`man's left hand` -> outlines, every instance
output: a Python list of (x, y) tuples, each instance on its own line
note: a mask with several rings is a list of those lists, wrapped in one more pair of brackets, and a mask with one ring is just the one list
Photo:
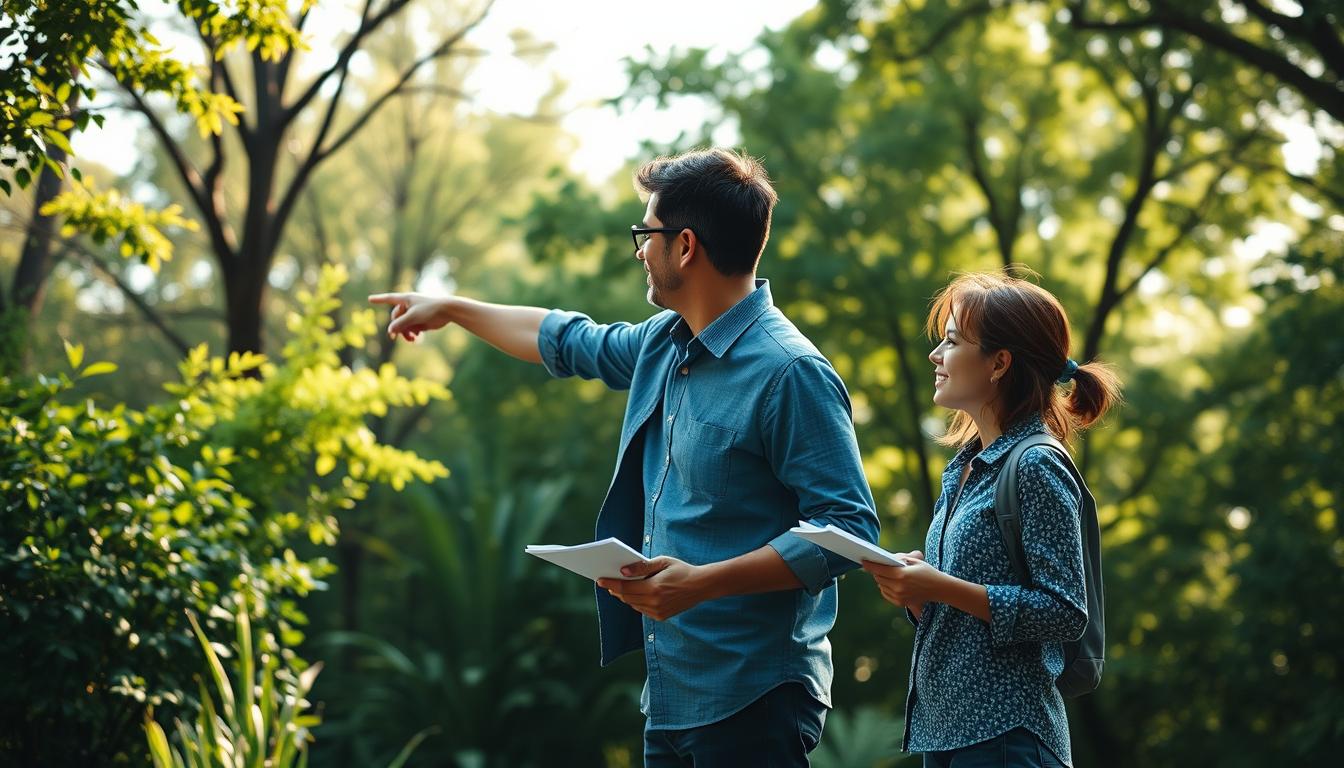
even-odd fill
[(675, 558), (661, 556), (642, 563), (636, 563), (622, 568), (623, 575), (636, 578), (631, 581), (615, 579), (599, 579), (597, 583), (615, 597), (649, 618), (662, 621), (685, 611), (712, 597), (707, 581), (707, 572), (705, 566), (695, 566)]

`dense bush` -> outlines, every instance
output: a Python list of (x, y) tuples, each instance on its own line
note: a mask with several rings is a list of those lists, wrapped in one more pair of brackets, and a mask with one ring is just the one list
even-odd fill
[(20, 765), (91, 765), (144, 760), (139, 725), (148, 704), (167, 714), (196, 706), (198, 651), (184, 620), (187, 608), (203, 615), (211, 629), (246, 603), (260, 627), (276, 633), (287, 647), (300, 641), (305, 620), (294, 601), (322, 585), (332, 566), (322, 556), (300, 557), (293, 546), (303, 538), (323, 547), (335, 541), (338, 513), (353, 506), (374, 482), (402, 488), (408, 481), (446, 476), (444, 466), (377, 443), (364, 421), (394, 408), (448, 396), (442, 386), (398, 376), (391, 368), (353, 371), (339, 362), (342, 349), (362, 345), (376, 325), (371, 311), (359, 311), (338, 329), (336, 293), (346, 278), (343, 269), (329, 268), (288, 324), (292, 336), (277, 363), (255, 354), (212, 358), (202, 345), (180, 364), (181, 380), (169, 386), (167, 401), (142, 411), (71, 397), (75, 382), (111, 370), (111, 364), (84, 365), (81, 346), (66, 345), (72, 374), (43, 375), (30, 382), (0, 377), (0, 648), (7, 683), (0, 692), (0, 763)]

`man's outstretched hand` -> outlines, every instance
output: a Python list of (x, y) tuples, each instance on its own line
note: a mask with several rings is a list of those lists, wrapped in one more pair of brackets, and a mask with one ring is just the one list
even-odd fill
[(441, 328), (449, 323), (444, 310), (446, 301), (440, 298), (418, 293), (385, 293), (371, 295), (367, 298), (371, 304), (390, 305), (392, 309), (387, 330), (389, 336), (394, 338), (400, 336), (407, 341), (416, 341), (420, 334), (426, 331)]

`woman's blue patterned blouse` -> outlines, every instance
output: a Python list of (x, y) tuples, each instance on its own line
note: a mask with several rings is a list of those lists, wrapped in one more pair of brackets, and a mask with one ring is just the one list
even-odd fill
[[(1021, 726), (1031, 731), (1061, 760), (1071, 764), (1068, 728), (1063, 699), (1053, 684), (1063, 665), (1062, 643), (1079, 638), (1087, 622), (1082, 546), (1078, 508), (1081, 492), (1061, 458), (1046, 448), (1031, 448), (1023, 455), (1018, 474), (1023, 545), (1033, 585), (1018, 585), (994, 516), (995, 485), (1007, 453), (1020, 439), (1046, 431), (1039, 415), (1022, 420), (982, 451), (977, 440), (960, 450), (943, 472), (941, 493), (926, 540), (925, 557), (931, 566), (962, 579), (987, 586), (991, 618), (989, 623), (945, 604), (927, 603), (916, 630), (906, 714), (905, 750), (916, 752), (951, 750), (984, 741)], [(972, 464), (965, 486), (949, 515), (965, 463)]]

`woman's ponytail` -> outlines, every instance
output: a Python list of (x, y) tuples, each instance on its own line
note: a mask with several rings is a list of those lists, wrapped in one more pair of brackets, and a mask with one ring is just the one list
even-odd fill
[(1073, 388), (1065, 398), (1065, 406), (1077, 428), (1085, 428), (1097, 421), (1113, 406), (1120, 400), (1120, 381), (1110, 365), (1097, 361), (1093, 361), (1079, 365), (1072, 375)]

